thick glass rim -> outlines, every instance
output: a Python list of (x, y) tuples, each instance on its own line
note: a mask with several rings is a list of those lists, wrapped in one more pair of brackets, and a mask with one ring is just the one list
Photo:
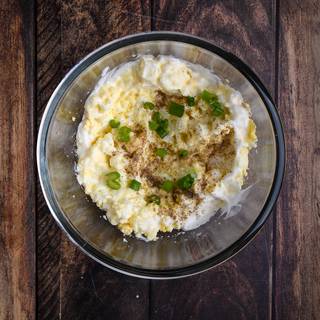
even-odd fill
[[(277, 199), (281, 188), (285, 169), (285, 145), (283, 129), (280, 118), (274, 103), (266, 88), (252, 70), (243, 62), (233, 54), (222, 49), (202, 38), (182, 33), (172, 32), (145, 32), (121, 38), (104, 45), (94, 51), (83, 59), (69, 71), (57, 87), (48, 102), (42, 118), (38, 134), (37, 149), (37, 157), (38, 171), (41, 187), (46, 201), (51, 213), (56, 221), (72, 242), (78, 246), (83, 252), (96, 261), (109, 268), (127, 275), (148, 279), (169, 279), (185, 277), (199, 273), (218, 265), (232, 257), (247, 245), (256, 235), (268, 218)], [(190, 266), (164, 270), (147, 269), (130, 266), (117, 261), (105, 255), (81, 237), (62, 212), (55, 200), (49, 179), (49, 175), (46, 160), (46, 146), (48, 131), (52, 117), (62, 97), (76, 78), (89, 66), (105, 55), (115, 50), (134, 44), (148, 41), (170, 41), (190, 44), (207, 50), (221, 57), (243, 74), (260, 96), (268, 112), (275, 135), (276, 153), (276, 166), (272, 185), (269, 194), (259, 215), (247, 231), (234, 243), (215, 256)]]

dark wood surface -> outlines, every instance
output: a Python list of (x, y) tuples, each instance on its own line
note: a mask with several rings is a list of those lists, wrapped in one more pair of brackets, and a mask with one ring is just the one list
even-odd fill
[[(223, 0), (209, 1), (199, 0), (171, 1), (167, 0), (131, 1), (39, 0), (35, 1), (0, 1), (0, 160), (0, 319), (225, 319), (320, 319), (320, 166), (320, 3), (316, 0), (301, 1), (287, 0)], [(224, 264), (203, 274), (180, 280), (160, 281), (141, 280), (124, 276), (104, 268), (81, 253), (60, 230), (49, 213), (36, 177), (34, 152), (37, 128), (46, 104), (54, 89), (67, 71), (79, 60), (94, 49), (109, 41), (128, 34), (151, 30), (174, 30), (199, 35), (236, 54), (252, 67), (268, 88), (277, 103), (284, 124), (287, 146), (287, 171), (280, 198), (272, 216), (259, 234), (244, 250)]]
[(35, 183), (36, 179), (35, 170), (34, 145), (35, 141), (34, 118), (34, 66), (34, 12), (32, 2), (29, 7), (16, 1), (0, 1), (0, 155), (0, 319), (33, 319), (35, 315), (36, 277), (35, 248), (36, 244), (35, 237), (36, 230), (35, 225)]
[(277, 87), (279, 108), (283, 119), (287, 143), (287, 170), (282, 192), (277, 208), (274, 246), (275, 247), (274, 290), (275, 295), (274, 314), (277, 319), (320, 319), (320, 169), (320, 62), (319, 58), (320, 44), (320, 1), (295, 1), (287, 0), (280, 3), (280, 30), (278, 58), (279, 64), (279, 73)]

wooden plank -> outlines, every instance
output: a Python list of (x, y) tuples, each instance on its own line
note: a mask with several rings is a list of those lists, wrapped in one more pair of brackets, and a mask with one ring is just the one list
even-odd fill
[[(252, 243), (235, 257), (226, 263), (206, 273), (186, 279), (170, 281), (152, 282), (150, 303), (151, 307), (151, 319), (267, 319), (271, 318), (272, 274), (272, 218)], [(263, 0), (247, 1), (200, 1), (192, 0), (185, 2), (176, 2), (161, 0), (154, 3), (153, 10), (155, 17), (153, 24), (153, 30), (172, 30), (190, 33), (204, 37), (212, 41), (216, 44), (237, 55), (250, 65), (261, 78), (269, 89), (274, 93), (275, 47), (275, 8), (272, 1)]]
[[(104, 268), (88, 258), (75, 247), (58, 228), (52, 218), (44, 202), (41, 193), (38, 197), (39, 208), (38, 215), (38, 264), (39, 268), (38, 279), (38, 319), (105, 319), (108, 315), (109, 319), (146, 319), (148, 315), (148, 303), (149, 281), (130, 278), (121, 275)], [(136, 0), (129, 2), (123, 0), (110, 2), (100, 1), (89, 2), (80, 0), (68, 1), (50, 1), (38, 0), (37, 30), (38, 48), (37, 58), (38, 64), (38, 118), (40, 118), (46, 103), (54, 89), (65, 73), (78, 61), (91, 51), (111, 40), (131, 33), (150, 30), (150, 9), (149, 2)]]
[(287, 155), (286, 175), (278, 207), (276, 242), (275, 297), (274, 314), (274, 319), (319, 319), (320, 311), (320, 275), (319, 271), (320, 259), (320, 116), (319, 108), (320, 94), (319, 80), (320, 76), (320, 62), (319, 58), (320, 42), (320, 4), (318, 0), (298, 1), (285, 0), (280, 2), (280, 28), (279, 83), (279, 105), (285, 128)]
[(29, 1), (28, 5), (23, 5), (18, 1), (1, 1), (0, 6), (0, 63), (1, 67), (0, 80), (0, 126), (1, 130), (0, 139), (0, 272), (0, 319), (6, 320), (15, 319), (35, 319), (35, 241), (34, 236), (35, 232), (34, 169), (34, 155), (33, 148), (34, 144), (33, 115), (33, 86), (34, 66), (33, 62), (34, 46), (34, 39), (33, 35), (34, 27), (34, 6), (33, 1)]
[(63, 43), (62, 54), (64, 58), (64, 65), (66, 70), (74, 65), (78, 60), (95, 49), (109, 41), (131, 34), (144, 31), (149, 31), (151, 27), (150, 16), (150, 7), (149, 0), (145, 1), (141, 0), (125, 1), (127, 0), (109, 1), (98, 0), (94, 1), (75, 0), (71, 1), (63, 1), (62, 6), (62, 27)]
[[(60, 311), (60, 251), (61, 233), (60, 229), (51, 215), (45, 201), (38, 181), (37, 194), (37, 299), (37, 317), (40, 319), (58, 319)], [(62, 77), (61, 44), (61, 32), (60, 34), (61, 21), (60, 6), (53, 0), (38, 0), (37, 5), (37, 28), (36, 32), (37, 44), (37, 119), (39, 124), (45, 107), (50, 96)]]
[(95, 262), (81, 253), (74, 245), (70, 244), (69, 240), (63, 238), (62, 250), (64, 254), (61, 261), (61, 319), (99, 319), (103, 320), (108, 319), (132, 319), (143, 320), (148, 319), (149, 287), (149, 281), (137, 279), (120, 274), (110, 270)]

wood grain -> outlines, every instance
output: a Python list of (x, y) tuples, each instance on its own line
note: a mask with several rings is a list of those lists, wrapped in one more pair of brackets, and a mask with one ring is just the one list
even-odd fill
[(64, 238), (61, 249), (65, 253), (61, 261), (61, 315), (62, 319), (131, 319), (143, 320), (148, 318), (149, 303), (148, 299), (149, 287), (149, 281), (145, 280), (141, 280), (119, 274), (108, 269), (95, 262), (83, 254), (72, 244)]
[(81, 58), (100, 46), (110, 41), (136, 32), (149, 31), (151, 26), (149, 1), (137, 0), (128, 1), (124, 0), (108, 1), (99, 0), (95, 1), (74, 0), (72, 1), (62, 1), (62, 28), (61, 32), (63, 36), (62, 49), (62, 54), (64, 58), (65, 70), (72, 66)]
[[(43, 196), (38, 180), (37, 191), (37, 295), (37, 315), (39, 319), (58, 319), (60, 311), (60, 253), (61, 231), (51, 215)], [(38, 126), (47, 102), (50, 96), (62, 77), (61, 42), (61, 35), (60, 31), (61, 23), (61, 14), (59, 5), (54, 1), (39, 0), (37, 3), (37, 27), (36, 31), (37, 41), (37, 118)]]
[[(278, 102), (285, 128), (287, 144), (287, 173), (276, 213), (252, 243), (234, 258), (213, 270), (191, 278), (168, 281), (151, 281), (129, 278), (106, 269), (85, 256), (67, 240), (51, 217), (38, 185), (37, 190), (37, 281), (37, 318), (42, 319), (273, 319), (320, 319), (320, 282), (318, 268), (320, 264), (320, 175), (320, 116), (319, 57), (320, 41), (319, 36), (320, 6), (317, 0), (296, 1), (287, 0), (203, 1), (199, 0), (177, 1), (158, 0), (150, 1), (134, 1), (37, 0), (37, 116), (38, 124), (48, 99), (66, 71), (93, 49), (115, 38), (140, 31), (157, 30), (175, 30), (202, 36), (237, 55), (250, 65), (264, 82)], [(31, 148), (34, 143), (31, 100), (33, 40), (32, 7), (0, 3), (0, 24), (4, 32), (0, 33), (0, 54), (0, 62), (8, 66), (0, 75), (0, 126), (5, 134), (0, 136), (0, 146), (7, 152), (0, 152), (0, 287), (9, 289), (0, 297), (0, 319), (35, 319), (34, 238), (34, 201), (34, 168), (28, 164), (35, 162)]]
[(282, 192), (278, 207), (276, 242), (275, 298), (274, 319), (319, 319), (320, 313), (320, 276), (319, 272), (320, 260), (320, 114), (319, 110), (320, 92), (319, 80), (320, 76), (320, 62), (319, 58), (320, 42), (320, 1), (280, 1), (280, 8), (279, 77), (279, 105), (285, 129), (287, 145), (287, 170)]
[[(267, 319), (271, 318), (272, 288), (272, 221), (271, 219), (254, 241), (245, 249), (230, 261), (204, 274), (181, 280), (153, 282), (150, 300), (151, 308), (151, 319)], [(205, 37), (223, 48), (236, 54), (251, 66), (262, 79), (268, 88), (274, 93), (275, 73), (275, 20), (271, 17), (275, 16), (275, 7), (272, 1), (201, 1), (191, 0), (187, 2), (154, 1), (153, 14), (153, 30), (172, 30), (185, 32)]]
[[(148, 303), (149, 281), (145, 280), (137, 280), (120, 275), (97, 264), (78, 250), (58, 228), (52, 218), (40, 192), (38, 198), (38, 314), (38, 319), (104, 319), (108, 318), (113, 319), (148, 319)], [(149, 1), (94, 1), (90, 2), (78, 0), (70, 1), (38, 0), (37, 27), (38, 50), (37, 55), (37, 75), (38, 121), (41, 116), (47, 102), (54, 89), (65, 73), (78, 61), (91, 51), (111, 40), (132, 33), (151, 29)]]
[(33, 148), (34, 144), (33, 115), (33, 74), (34, 68), (33, 59), (34, 53), (33, 4), (31, 0), (28, 5), (23, 5), (18, 1), (1, 1), (0, 6), (0, 63), (1, 67), (0, 78), (0, 126), (1, 130), (0, 139), (0, 259), (0, 320), (21, 319), (35, 319), (35, 213), (34, 190), (34, 155)]

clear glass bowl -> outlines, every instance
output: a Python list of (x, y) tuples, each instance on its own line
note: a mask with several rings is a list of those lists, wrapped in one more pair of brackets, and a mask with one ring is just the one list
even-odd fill
[[(44, 113), (39, 132), (37, 150), (38, 167), (42, 189), (51, 212), (60, 226), (80, 249), (95, 260), (110, 268), (127, 274), (145, 278), (175, 278), (191, 275), (208, 269), (224, 261), (236, 253), (248, 243), (256, 234), (268, 217), (279, 193), (284, 172), (284, 141), (282, 128), (277, 111), (265, 88), (255, 74), (242, 62), (231, 54), (202, 39), (181, 33), (153, 32), (130, 36), (109, 43), (93, 52), (77, 64), (64, 78), (54, 92)], [(249, 172), (245, 187), (252, 186), (246, 190), (246, 198), (232, 209), (230, 217), (216, 215), (209, 222), (194, 230), (186, 232), (175, 232), (169, 235), (165, 235), (155, 242), (147, 242), (130, 237), (124, 238), (121, 232), (102, 217), (103, 212), (88, 198), (76, 180), (75, 171), (75, 138), (78, 125), (82, 117), (85, 100), (95, 85), (103, 69), (108, 66), (112, 68), (130, 60), (141, 54), (172, 55), (203, 66), (214, 71), (222, 79), (229, 81), (231, 86), (240, 91), (245, 99), (251, 106), (253, 118), (257, 126), (258, 147), (250, 153)]]

